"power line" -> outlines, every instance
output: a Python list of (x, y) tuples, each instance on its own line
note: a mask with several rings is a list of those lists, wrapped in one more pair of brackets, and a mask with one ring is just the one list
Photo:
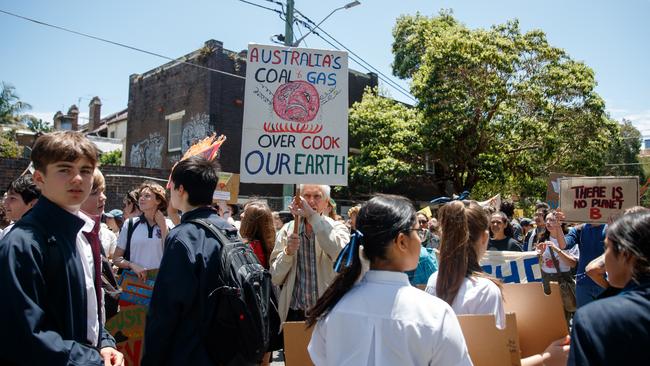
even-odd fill
[[(174, 61), (191, 66), (221, 74), (243, 79), (245, 79), (245, 77), (193, 63), (183, 60), (174, 58), (139, 48), (103, 38), (84, 33), (44, 22), (27, 17), (16, 14), (0, 9), (0, 13), (2, 13), (31, 22), (48, 27), (56, 29), (77, 35), (96, 40), (132, 50), (161, 58), (170, 61)], [(245, 0), (239, 0), (245, 2)]]
[[(239, 0), (239, 1), (253, 6), (271, 11), (281, 15), (283, 14), (283, 11), (263, 6), (259, 4), (255, 3), (245, 0)], [(268, 1), (270, 2), (275, 3), (277, 2), (273, 1)], [(278, 4), (283, 5), (282, 3), (276, 3)]]
[[(359, 59), (368, 66), (367, 67), (360, 63), (358, 63), (369, 71), (368, 67), (380, 75), (384, 77), (384, 81), (388, 83), (394, 88), (401, 92), (408, 97), (414, 101), (417, 100), (411, 95), (409, 91), (405, 89), (395, 82), (388, 76), (383, 73), (366, 61), (361, 57), (340, 42), (315, 23), (308, 17), (298, 10), (299, 9), (294, 8), (294, 10), (306, 20), (314, 26), (312, 29), (318, 29), (351, 54)], [(324, 38), (314, 31), (313, 33), (317, 35), (322, 39)], [(311, 28), (307, 24), (303, 23), (306, 27)], [(333, 46), (337, 49), (339, 47)], [(332, 43), (328, 42), (330, 45)]]

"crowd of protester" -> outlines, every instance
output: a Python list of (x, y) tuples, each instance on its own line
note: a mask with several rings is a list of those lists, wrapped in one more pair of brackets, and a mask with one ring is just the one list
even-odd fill
[[(505, 200), (500, 207), (483, 206), (475, 201), (456, 200), (419, 212), (406, 197), (380, 194), (346, 211), (343, 219), (327, 185), (301, 185), (287, 211), (273, 211), (264, 199), (254, 198), (241, 205), (212, 201), (218, 178), (214, 164), (197, 156), (179, 162), (172, 170), (168, 188), (146, 181), (123, 196), (123, 207), (106, 210), (106, 182), (97, 161), (96, 147), (77, 132), (54, 132), (38, 138), (32, 153), (33, 173), (18, 177), (5, 189), (0, 216), (0, 287), (10, 301), (0, 301), (0, 319), (6, 330), (0, 334), (0, 363), (11, 365), (44, 364), (123, 365), (124, 358), (104, 325), (115, 313), (101, 276), (129, 271), (146, 281), (148, 270), (158, 269), (144, 334), (143, 365), (270, 364), (271, 352), (283, 349), (282, 324), (287, 321), (303, 321), (314, 330), (307, 349), (315, 365), (472, 365), (456, 315), (475, 314), (494, 315), (497, 328), (506, 327), (501, 281), (485, 273), (479, 263), (488, 251), (533, 252), (538, 256), (544, 292), (549, 293), (551, 280), (560, 284), (564, 313), (572, 336), (553, 341), (543, 353), (522, 359), (522, 365), (559, 365), (636, 364), (649, 356), (645, 347), (650, 321), (650, 210), (634, 207), (605, 225), (566, 225), (563, 212), (538, 202), (532, 219), (514, 217), (514, 203)], [(251, 363), (240, 358), (229, 334), (219, 334), (222, 345), (206, 345), (204, 335), (216, 289), (225, 270), (220, 255), (226, 243), (195, 224), (199, 219), (244, 241), (270, 279), (270, 340), (261, 358)]]

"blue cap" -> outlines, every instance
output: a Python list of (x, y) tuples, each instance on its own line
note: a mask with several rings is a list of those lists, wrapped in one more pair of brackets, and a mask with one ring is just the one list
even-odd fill
[(123, 216), (123, 211), (118, 209), (114, 209), (107, 213), (105, 213), (106, 218), (107, 217), (112, 218), (122, 218)]

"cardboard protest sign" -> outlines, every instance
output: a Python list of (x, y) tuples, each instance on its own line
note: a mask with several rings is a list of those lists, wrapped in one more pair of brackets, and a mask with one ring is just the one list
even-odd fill
[(132, 366), (139, 366), (142, 355), (142, 350), (147, 310), (147, 306), (140, 306), (135, 305), (131, 306), (122, 306), (119, 313), (108, 321), (105, 326), (107, 330), (115, 338), (117, 350), (123, 353), (125, 360), (125, 365)]
[(504, 284), (502, 289), (505, 311), (515, 313), (517, 318), (517, 326), (522, 358), (542, 353), (550, 343), (567, 335), (568, 330), (564, 314), (564, 309), (558, 284), (553, 281), (550, 285), (551, 291), (549, 295), (545, 295), (542, 283), (510, 284)]
[(120, 312), (112, 318), (106, 322), (105, 326), (108, 331), (116, 338), (116, 342), (123, 342), (127, 340), (142, 339), (144, 335), (144, 331), (147, 312), (147, 306), (142, 306), (134, 305), (121, 307)]
[(246, 75), (245, 98), (240, 167), (242, 183), (311, 183), (337, 185), (347, 185), (348, 123), (348, 67), (347, 52), (249, 44)]
[(306, 366), (313, 365), (307, 349), (309, 343), (311, 338), (314, 327), (307, 329), (305, 322), (285, 322), (283, 326), (284, 339), (285, 366)]
[(546, 203), (548, 204), (551, 209), (558, 209), (560, 202), (560, 179), (570, 177), (581, 177), (582, 175), (571, 174), (565, 173), (555, 173), (551, 172), (547, 181)]
[(506, 315), (506, 325), (505, 329), (498, 329), (496, 326), (496, 320), (494, 315), (460, 315), (457, 317), (461, 327), (466, 343), (470, 357), (474, 366), (503, 366), (508, 365), (517, 366), (521, 365), (521, 361), (516, 316), (512, 312)]
[(500, 279), (505, 283), (519, 283), (536, 282), (541, 281), (541, 273), (537, 253), (533, 251), (529, 252), (495, 251), (486, 251), (483, 257), (480, 261), (481, 266), (485, 272)]
[(122, 290), (120, 297), (120, 306), (139, 305), (148, 305), (150, 301), (156, 277), (159, 269), (154, 269), (152, 270), (147, 270), (147, 277), (146, 281), (141, 281), (133, 271), (124, 271), (119, 279)]
[(560, 207), (566, 216), (566, 221), (573, 222), (607, 223), (609, 218), (622, 212), (626, 209), (638, 205), (639, 199), (639, 186), (638, 177), (573, 177), (560, 179)]
[(222, 200), (229, 204), (237, 204), (238, 197), (239, 191), (239, 174), (235, 174), (226, 172), (218, 172), (218, 181), (216, 189), (213, 194), (213, 200)]

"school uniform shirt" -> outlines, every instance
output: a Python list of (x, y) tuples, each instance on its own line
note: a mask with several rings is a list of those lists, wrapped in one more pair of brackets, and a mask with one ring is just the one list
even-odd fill
[(78, 252), (83, 271), (86, 297), (87, 315), (87, 339), (90, 344), (97, 344), (99, 337), (99, 320), (97, 316), (99, 303), (98, 305), (95, 289), (94, 275), (95, 275), (92, 249), (90, 244), (82, 232), (91, 232), (95, 224), (91, 218), (81, 212), (76, 215), (84, 221), (83, 226), (77, 235), (76, 242), (76, 248)]
[[(141, 222), (135, 226), (131, 239), (130, 252), (130, 256), (128, 260), (147, 269), (155, 269), (159, 268), (163, 253), (164, 246), (160, 227), (156, 224), (149, 226), (147, 220), (141, 216), (135, 219)], [(128, 227), (128, 219), (124, 224), (118, 238), (117, 247), (126, 250)], [(171, 220), (165, 218), (168, 230), (172, 229), (174, 226)]]
[(106, 224), (102, 223), (100, 226), (99, 235), (99, 239), (104, 250), (105, 255), (108, 257), (112, 257), (117, 245), (117, 236), (110, 230)]
[[(542, 271), (546, 273), (558, 273), (553, 262), (550, 251), (553, 250), (548, 246), (542, 254)], [(571, 270), (571, 268), (568, 263), (566, 263), (556, 251), (553, 254), (557, 260), (561, 272), (567, 272)], [(563, 250), (578, 261), (579, 255), (579, 247), (576, 245), (571, 248)], [(554, 238), (550, 236), (549, 240), (554, 246), (559, 248), (558, 241)]]
[(326, 316), (317, 322), (307, 349), (315, 366), (346, 366), (369, 365), (383, 366), (436, 365), (472, 365), (458, 321), (451, 308), (444, 302), (410, 285), (406, 274), (398, 272), (371, 270), (365, 274), (364, 278), (347, 293)]
[[(497, 328), (505, 329), (505, 312), (500, 289), (494, 282), (487, 278), (481, 277), (466, 277), (462, 283), (451, 307), (457, 315), (495, 315)], [(427, 293), (437, 296), (436, 287), (437, 277), (439, 272), (435, 272), (430, 278), (425, 289)]]

